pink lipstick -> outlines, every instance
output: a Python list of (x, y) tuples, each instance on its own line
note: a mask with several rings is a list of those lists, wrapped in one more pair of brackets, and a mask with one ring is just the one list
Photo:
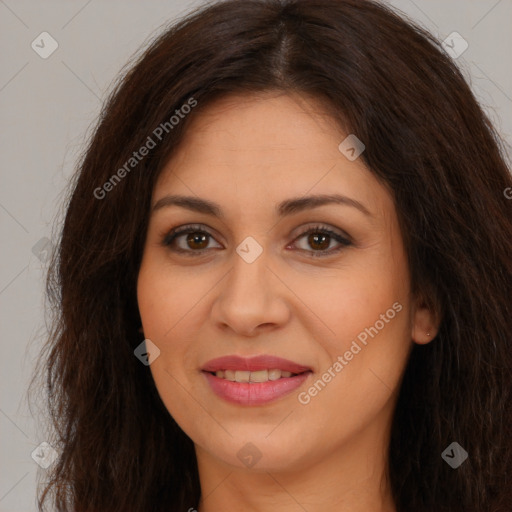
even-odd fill
[(276, 356), (264, 355), (246, 358), (234, 355), (221, 357), (208, 361), (201, 369), (208, 383), (215, 394), (227, 401), (241, 405), (262, 405), (276, 400), (290, 393), (302, 385), (312, 372), (311, 368)]

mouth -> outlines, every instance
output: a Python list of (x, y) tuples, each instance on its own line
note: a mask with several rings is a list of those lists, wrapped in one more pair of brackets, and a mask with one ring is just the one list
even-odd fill
[(226, 356), (212, 360), (205, 364), (201, 370), (214, 393), (226, 401), (240, 405), (262, 405), (276, 400), (290, 393), (297, 388), (313, 373), (311, 368), (279, 357), (262, 355), (250, 358), (245, 358), (238, 356)]
[(234, 382), (243, 383), (261, 383), (271, 381), (275, 381), (284, 378), (290, 378), (306, 372), (294, 373), (279, 369), (267, 369), (250, 372), (251, 371), (239, 370), (227, 370), (219, 370), (215, 372), (208, 372), (218, 378)]
[[(229, 355), (210, 360), (202, 366), (201, 370), (208, 372), (215, 373), (219, 371), (224, 372), (228, 371), (256, 373), (260, 371), (266, 371), (268, 372), (277, 371), (286, 372), (293, 374), (299, 374), (307, 371), (311, 371), (310, 367), (293, 361), (276, 356), (268, 355), (261, 355), (250, 357), (244, 357), (236, 355)], [(278, 375), (274, 372), (274, 375)]]

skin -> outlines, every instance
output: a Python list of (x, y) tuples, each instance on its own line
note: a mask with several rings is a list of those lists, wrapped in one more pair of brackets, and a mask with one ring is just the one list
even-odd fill
[[(152, 212), (138, 280), (138, 300), (144, 334), (161, 349), (150, 368), (157, 388), (168, 411), (195, 444), (202, 494), (198, 512), (237, 509), (251, 511), (396, 511), (388, 484), (386, 456), (391, 422), (401, 379), (413, 343), (428, 343), (438, 333), (435, 318), (410, 291), (410, 275), (393, 199), (388, 190), (365, 166), (361, 158), (350, 162), (337, 148), (346, 135), (313, 97), (267, 93), (253, 96), (232, 96), (214, 102), (194, 118), (180, 147), (166, 165), (153, 190), (152, 205), (170, 193), (195, 196), (218, 203), (225, 215), (222, 219), (173, 205)], [(263, 354), (276, 355), (311, 367), (313, 371), (301, 388), (274, 402), (254, 407), (228, 403), (213, 393), (199, 368), (210, 359), (233, 354), (248, 356)], [(396, 301), (403, 307), (308, 404), (299, 403), (298, 394), (309, 389), (348, 349), (358, 334), (373, 325)], [(329, 204), (278, 218), (274, 207), (283, 200), (307, 195), (340, 193), (364, 204), (370, 216), (349, 205)], [(209, 233), (204, 254), (188, 256), (203, 246), (183, 235), (173, 243), (189, 253), (179, 253), (161, 243), (170, 229), (191, 223), (199, 224)], [(331, 237), (322, 247), (301, 234), (317, 223), (351, 237), (352, 245), (344, 247)], [(253, 263), (247, 263), (235, 250), (248, 235), (254, 238), (264, 251)], [(248, 468), (236, 455), (248, 443), (255, 445), (262, 456), (254, 466)], [(342, 251), (317, 258), (312, 253), (337, 249)]]

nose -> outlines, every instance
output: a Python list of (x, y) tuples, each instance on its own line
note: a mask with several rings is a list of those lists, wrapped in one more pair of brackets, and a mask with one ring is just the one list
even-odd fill
[(233, 256), (233, 267), (221, 284), (220, 291), (212, 307), (212, 319), (222, 330), (231, 330), (239, 336), (253, 337), (263, 332), (274, 330), (283, 326), (287, 323), (290, 317), (289, 303), (286, 299), (286, 288), (274, 272), (268, 266), (269, 261), (264, 251), (252, 264), (247, 262), (234, 251)]

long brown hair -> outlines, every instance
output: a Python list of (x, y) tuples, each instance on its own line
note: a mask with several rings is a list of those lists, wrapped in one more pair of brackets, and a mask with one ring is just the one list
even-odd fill
[[(38, 497), (41, 511), (50, 498), (56, 511), (184, 511), (198, 506), (200, 488), (193, 444), (169, 414), (158, 395), (149, 369), (132, 354), (142, 340), (136, 297), (136, 281), (146, 234), (152, 190), (157, 176), (185, 133), (191, 119), (216, 97), (273, 90), (310, 95), (329, 104), (330, 115), (349, 133), (354, 133), (367, 147), (361, 157), (370, 170), (392, 190), (408, 255), (413, 290), (442, 317), (439, 334), (430, 344), (414, 347), (404, 377), (393, 422), (389, 458), (392, 490), (398, 512), (446, 511), (511, 512), (512, 487), (506, 483), (512, 474), (512, 306), (512, 203), (503, 193), (512, 183), (500, 139), (453, 62), (431, 35), (378, 2), (357, 0), (228, 0), (197, 10), (161, 34), (117, 81), (81, 161), (70, 197), (60, 242), (49, 272), (47, 287), (54, 318), (49, 338), (42, 355), (54, 435), (51, 442), (62, 454), (49, 473), (48, 483)], [(470, 454), (466, 462), (453, 470), (440, 455), (455, 440)], [(198, 104), (175, 125), (168, 120), (192, 99)], [(150, 136), (156, 143), (144, 157), (126, 166), (135, 151), (147, 144)], [(167, 128), (156, 141), (155, 129), (164, 123)]]

